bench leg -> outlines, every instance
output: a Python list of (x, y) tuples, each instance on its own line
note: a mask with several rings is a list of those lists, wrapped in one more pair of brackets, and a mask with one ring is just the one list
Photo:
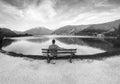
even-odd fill
[(69, 62), (72, 63), (72, 59), (70, 58)]
[(47, 63), (50, 63), (50, 61), (49, 50), (47, 53)]
[(50, 63), (50, 58), (48, 54), (47, 63)]
[(72, 57), (76, 54), (72, 53), (70, 56), (69, 62), (72, 63)]
[(70, 55), (70, 57), (69, 62), (72, 63), (72, 55)]

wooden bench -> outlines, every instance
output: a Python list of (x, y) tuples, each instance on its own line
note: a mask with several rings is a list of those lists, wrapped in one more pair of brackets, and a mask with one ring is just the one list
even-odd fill
[(72, 62), (72, 56), (74, 56), (76, 52), (76, 49), (56, 49), (58, 50), (52, 49), (54, 50), (50, 49), (42, 49), (42, 53), (47, 54), (47, 62), (50, 63), (51, 58), (50, 60), (51, 57), (50, 56), (51, 52), (55, 52), (55, 55), (57, 56), (51, 56), (54, 57), (58, 57), (60, 55), (58, 54), (66, 55), (64, 54), (69, 54), (69, 58), (71, 58), (69, 60), (71, 64)]

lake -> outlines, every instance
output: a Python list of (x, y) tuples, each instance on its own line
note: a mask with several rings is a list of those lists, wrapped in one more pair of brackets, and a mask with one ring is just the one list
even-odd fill
[(80, 55), (90, 55), (94, 54), (101, 53), (108, 51), (110, 51), (114, 50), (119, 49), (120, 45), (118, 40), (111, 38), (98, 38), (100, 39), (92, 37), (78, 36), (59, 36), (51, 35), (49, 36), (36, 36), (26, 37), (22, 37), (6, 39), (4, 40), (2, 49), (6, 51), (10, 51), (18, 53), (21, 53), (27, 55), (42, 55), (42, 50), (40, 49), (47, 48), (52, 44), (52, 39), (55, 39), (56, 40), (56, 44), (61, 47), (64, 48), (69, 49), (73, 48), (71, 49), (77, 49), (77, 53), (75, 54)]

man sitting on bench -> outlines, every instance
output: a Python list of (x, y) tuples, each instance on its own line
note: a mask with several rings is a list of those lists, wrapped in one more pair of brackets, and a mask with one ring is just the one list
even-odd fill
[(55, 59), (57, 56), (57, 49), (62, 49), (64, 48), (60, 48), (57, 44), (56, 46), (55, 41), (53, 38), (52, 43), (53, 44), (49, 46), (51, 57), (52, 55)]

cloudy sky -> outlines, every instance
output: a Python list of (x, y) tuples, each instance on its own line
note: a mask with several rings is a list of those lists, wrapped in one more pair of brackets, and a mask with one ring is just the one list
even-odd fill
[(38, 26), (45, 27), (46, 27), (50, 29), (54, 29), (58, 28), (62, 26), (69, 25), (73, 25), (90, 24), (94, 24), (107, 22), (112, 21), (118, 19), (120, 19), (120, 0), (0, 0), (0, 27), (7, 27), (13, 30), (18, 30), (22, 31), (35, 27), (40, 27)]

